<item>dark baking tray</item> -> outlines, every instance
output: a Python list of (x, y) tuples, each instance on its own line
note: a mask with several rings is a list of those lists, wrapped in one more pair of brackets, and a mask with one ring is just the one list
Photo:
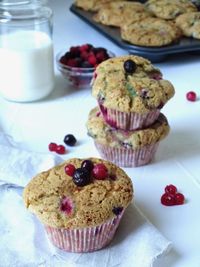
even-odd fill
[(177, 43), (166, 46), (160, 47), (146, 47), (133, 45), (129, 43), (122, 40), (120, 34), (119, 28), (107, 26), (97, 23), (92, 19), (94, 13), (85, 11), (77, 7), (73, 4), (70, 8), (71, 11), (94, 28), (104, 35), (120, 47), (125, 50), (130, 54), (134, 54), (145, 57), (149, 59), (153, 62), (160, 62), (164, 60), (168, 55), (184, 53), (200, 52), (200, 40), (191, 38), (183, 38)]

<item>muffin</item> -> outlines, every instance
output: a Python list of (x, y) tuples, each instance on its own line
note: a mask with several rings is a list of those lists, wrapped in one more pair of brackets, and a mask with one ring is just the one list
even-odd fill
[(100, 154), (102, 158), (109, 160), (122, 167), (135, 167), (144, 165), (149, 163), (153, 158), (157, 150), (160, 141), (168, 135), (169, 131), (169, 127), (168, 122), (165, 116), (161, 112), (157, 119), (152, 125), (147, 128), (139, 130), (131, 131), (117, 129), (110, 126), (106, 123), (98, 108), (95, 108), (90, 111), (89, 116), (87, 123), (87, 127), (88, 135), (92, 137), (94, 141), (96, 147)]
[(86, 159), (72, 158), (44, 172), (40, 173), (33, 178), (24, 189), (23, 195), (24, 203), (28, 210), (35, 214), (44, 225), (48, 236), (53, 245), (65, 251), (78, 252), (86, 252), (98, 250), (109, 244), (113, 237), (119, 224), (125, 210), (131, 201), (133, 196), (133, 189), (131, 180), (124, 171), (112, 163), (98, 158), (88, 158)]
[[(94, 12), (96, 11), (103, 5), (110, 2), (113, 2), (113, 0), (76, 0), (74, 4), (79, 8), (80, 8), (86, 11), (90, 11)], [(114, 0), (116, 2), (121, 0)]]
[(192, 37), (198, 39), (200, 39), (200, 12), (193, 12), (189, 13), (186, 13), (181, 15), (177, 17), (175, 21), (177, 26), (183, 31), (183, 35), (184, 35), (187, 37)]
[(159, 18), (144, 18), (144, 19), (128, 25), (125, 24), (121, 29), (121, 38), (124, 40), (129, 42), (129, 43), (141, 46), (150, 47), (160, 47), (174, 43), (178, 41), (182, 36), (182, 32), (173, 22), (164, 20)]
[(93, 17), (94, 20), (99, 23), (106, 25), (112, 26), (119, 27), (130, 24), (148, 17), (152, 16), (147, 10), (146, 12), (144, 5), (138, 2), (123, 1), (119, 1), (117, 2), (112, 2), (105, 4), (100, 7), (98, 11)]
[(170, 20), (174, 19), (181, 14), (187, 13), (189, 12), (193, 12), (197, 11), (197, 7), (189, 0), (148, 0), (145, 4), (146, 8), (151, 12), (157, 17), (162, 18), (168, 20)]
[(110, 126), (125, 130), (134, 130), (143, 128), (148, 126), (155, 122), (159, 115), (161, 109), (174, 94), (174, 87), (169, 81), (162, 79), (162, 74), (159, 69), (154, 67), (149, 60), (138, 56), (131, 55), (116, 57), (105, 61), (97, 66), (92, 83), (92, 94), (97, 99), (100, 109), (105, 120)]

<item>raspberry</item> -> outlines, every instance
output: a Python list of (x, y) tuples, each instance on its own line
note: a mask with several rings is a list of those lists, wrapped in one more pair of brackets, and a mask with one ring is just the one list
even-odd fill
[(196, 98), (196, 93), (192, 91), (191, 91), (187, 93), (186, 96), (187, 100), (193, 102), (195, 102), (197, 97)]
[(106, 167), (103, 163), (98, 163), (100, 164), (96, 164), (93, 169), (92, 172), (93, 176), (98, 180), (104, 180), (108, 175), (108, 171)]
[(51, 142), (48, 147), (49, 149), (49, 151), (56, 151), (57, 147), (57, 144), (52, 142)]
[(85, 45), (81, 45), (79, 49), (81, 52), (85, 51), (89, 51), (90, 47), (90, 45), (88, 44), (83, 44)]
[(66, 150), (65, 152), (65, 147), (62, 145), (57, 145), (55, 152), (59, 154), (65, 154)]
[(70, 60), (64, 56), (63, 55), (60, 59), (60, 63), (64, 65), (67, 65), (67, 61)]
[(77, 67), (77, 63), (75, 59), (68, 59), (66, 65), (70, 66), (71, 67)]
[(70, 176), (72, 177), (76, 169), (74, 165), (72, 164), (68, 164), (63, 168), (65, 169), (65, 173)]
[(73, 56), (74, 57), (81, 55), (80, 54), (80, 49), (79, 51), (80, 47), (78, 46), (73, 46), (71, 47), (70, 48), (70, 52)]
[(86, 51), (82, 51), (84, 52), (81, 52), (80, 56), (83, 60), (87, 60), (89, 55), (90, 54)]
[(96, 57), (92, 55), (91, 54), (88, 58), (88, 62), (92, 65), (95, 66), (97, 63)]
[(107, 59), (105, 53), (102, 51), (101, 51), (97, 53), (96, 56), (97, 61), (100, 63), (106, 59)]

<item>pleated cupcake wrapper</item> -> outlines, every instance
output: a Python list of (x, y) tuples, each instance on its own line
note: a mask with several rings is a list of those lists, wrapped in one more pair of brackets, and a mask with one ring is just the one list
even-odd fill
[(113, 238), (124, 212), (122, 210), (121, 214), (108, 221), (105, 223), (95, 227), (91, 227), (80, 229), (74, 229), (56, 228), (48, 226), (44, 226), (46, 231), (49, 239), (53, 245), (63, 250), (71, 252), (79, 252), (77, 253), (86, 252), (90, 252), (101, 249), (110, 243)]
[(106, 145), (101, 144), (95, 141), (95, 145), (101, 156), (103, 158), (109, 161), (111, 161), (119, 166), (124, 167), (136, 167), (148, 164), (153, 158), (157, 150), (159, 143), (159, 142), (139, 148), (135, 149), (127, 148), (122, 148), (110, 147)]
[(134, 130), (144, 128), (154, 123), (158, 117), (160, 113), (160, 110), (156, 109), (148, 113), (142, 114), (137, 113), (133, 112), (127, 113), (129, 112), (122, 112), (112, 109), (107, 108), (102, 105), (100, 105), (100, 109), (103, 116), (106, 122), (111, 126), (119, 129), (128, 130)]

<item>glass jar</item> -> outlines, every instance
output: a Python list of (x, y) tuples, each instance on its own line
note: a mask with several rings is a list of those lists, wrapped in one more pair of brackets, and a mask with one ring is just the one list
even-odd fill
[(5, 0), (0, 2), (0, 92), (5, 99), (20, 102), (25, 102), (34, 101), (45, 97), (54, 89), (54, 66), (53, 53), (52, 30), (52, 10), (45, 5), (47, 1), (37, 0)]

